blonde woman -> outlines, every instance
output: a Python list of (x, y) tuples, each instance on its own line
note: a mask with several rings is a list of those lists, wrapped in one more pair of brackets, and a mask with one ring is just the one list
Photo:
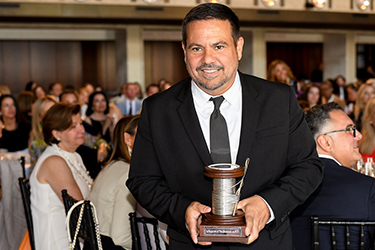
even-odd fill
[(367, 104), (371, 99), (375, 97), (375, 91), (374, 87), (370, 84), (365, 84), (361, 85), (357, 93), (357, 97), (354, 108), (354, 121), (356, 125), (358, 130), (361, 131), (362, 127), (362, 116), (364, 111)]
[(128, 175), (130, 165), (131, 153), (137, 129), (139, 118), (138, 114), (129, 121), (130, 117), (125, 117), (119, 120), (114, 131), (114, 148), (108, 164), (102, 169), (96, 179), (89, 197), (91, 201), (95, 204), (100, 226), (100, 232), (102, 240), (103, 248), (107, 250), (115, 250), (132, 249), (132, 244), (130, 226), (128, 214), (135, 209), (136, 202), (130, 192), (125, 185)]
[(290, 68), (284, 61), (280, 60), (275, 60), (270, 63), (270, 64), (268, 68), (267, 75), (267, 80), (284, 83), (285, 84), (292, 86), (296, 81), (291, 69)]
[(375, 155), (375, 100), (373, 97), (368, 103), (363, 114), (362, 123), (362, 138), (359, 142), (359, 150), (362, 155), (363, 158), (373, 157), (374, 159)]
[(42, 123), (42, 119), (48, 110), (56, 103), (55, 99), (48, 96), (46, 96), (37, 100), (34, 105), (32, 111), (32, 128), (30, 136), (29, 145), (29, 149), (31, 160), (32, 167), (34, 166), (39, 157), (43, 152), (47, 145), (44, 140), (43, 136)]

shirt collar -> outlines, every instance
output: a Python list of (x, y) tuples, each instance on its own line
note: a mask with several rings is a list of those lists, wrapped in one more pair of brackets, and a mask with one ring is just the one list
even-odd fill
[(339, 163), (336, 159), (329, 155), (319, 154), (320, 159), (321, 158), (324, 158), (333, 160), (340, 166), (341, 166), (343, 165)]
[[(224, 93), (222, 95), (229, 104), (234, 105), (238, 102), (239, 102), (238, 93), (242, 93), (241, 88), (240, 80), (239, 75), (237, 70), (235, 80), (232, 86)], [(209, 101), (211, 97), (215, 97), (208, 94), (198, 87), (192, 78), (191, 83), (191, 89), (193, 97), (196, 104), (200, 108), (206, 105)]]

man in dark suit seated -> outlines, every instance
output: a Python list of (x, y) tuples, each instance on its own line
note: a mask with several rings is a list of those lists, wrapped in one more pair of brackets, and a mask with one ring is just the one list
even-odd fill
[[(329, 104), (314, 106), (306, 115), (306, 120), (317, 144), (317, 151), (321, 160), (325, 163), (324, 176), (322, 183), (316, 191), (301, 205), (294, 210), (291, 215), (291, 223), (294, 243), (296, 250), (304, 250), (311, 249), (312, 243), (311, 220), (311, 216), (317, 216), (321, 219), (336, 220), (360, 221), (367, 220), (375, 221), (375, 179), (361, 174), (350, 169), (351, 166), (361, 159), (357, 143), (362, 137), (361, 133), (356, 130), (352, 121), (336, 103), (327, 103)], [(320, 249), (330, 249), (331, 241), (329, 233), (329, 227), (321, 226), (319, 234), (320, 240)], [(345, 249), (344, 244), (344, 227), (336, 228), (337, 249)], [(359, 226), (351, 228), (351, 239), (352, 245), (350, 249), (357, 249), (355, 245), (359, 240)], [(369, 245), (374, 231), (374, 227), (365, 229), (366, 249), (369, 249)]]

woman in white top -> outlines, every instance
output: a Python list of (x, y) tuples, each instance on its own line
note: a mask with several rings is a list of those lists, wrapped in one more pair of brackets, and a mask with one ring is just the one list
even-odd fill
[(131, 151), (139, 120), (139, 116), (136, 116), (129, 121), (129, 117), (125, 117), (119, 120), (114, 131), (114, 148), (108, 164), (99, 174), (96, 178), (89, 198), (95, 205), (100, 226), (100, 230), (102, 241), (103, 249), (108, 250), (117, 249), (115, 250), (131, 249), (132, 243), (129, 218), (128, 214), (135, 210), (136, 201), (135, 200), (125, 185), (128, 175)]
[(41, 250), (68, 250), (69, 246), (68, 237), (65, 225), (65, 209), (62, 201), (61, 190), (66, 189), (68, 193), (77, 200), (81, 200), (88, 197), (92, 181), (88, 174), (80, 156), (75, 151), (84, 141), (84, 130), (80, 115), (80, 109), (79, 105), (73, 105), (57, 103), (49, 109), (42, 120), (43, 134), (45, 142), (49, 145), (37, 161), (35, 168), (30, 177), (31, 195), (31, 205), (36, 249)]

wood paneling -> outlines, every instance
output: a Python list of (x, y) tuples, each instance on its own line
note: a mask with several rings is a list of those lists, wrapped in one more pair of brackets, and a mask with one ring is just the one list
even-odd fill
[(56, 79), (64, 85), (62, 86), (70, 85), (79, 87), (82, 83), (82, 59), (81, 46), (80, 42), (56, 42), (56, 55), (57, 75)]
[(39, 84), (43, 86), (48, 93), (48, 85), (53, 82), (58, 81), (57, 76), (57, 63), (56, 42), (30, 41), (30, 60), (31, 78)]
[(72, 41), (0, 41), (0, 85), (8, 85), (15, 95), (24, 89), (26, 83), (32, 80), (43, 86), (47, 90), (49, 83), (58, 81), (65, 85), (71, 85), (77, 88), (81, 87), (84, 82), (91, 82), (94, 84), (100, 84), (107, 90), (117, 90), (116, 79), (116, 72), (115, 47), (114, 42), (107, 41), (103, 42), (94, 41), (90, 42)]
[(115, 48), (115, 44), (112, 42), (99, 42), (98, 45), (97, 72), (98, 84), (102, 86), (105, 90), (110, 91), (117, 91), (119, 87), (116, 83), (116, 67)]
[(97, 66), (98, 64), (97, 59), (98, 61), (97, 50), (97, 42), (92, 42), (88, 41), (87, 43), (86, 41), (81, 43), (82, 49), (82, 56), (83, 62), (82, 60), (83, 74), (83, 82), (86, 83), (91, 83), (95, 85), (98, 84)]
[(2, 85), (8, 85), (12, 92), (18, 92), (23, 90), (27, 82), (31, 80), (29, 68), (29, 49), (28, 42), (3, 41), (2, 44), (2, 58), (1, 60), (3, 64), (1, 65), (2, 77)]
[(145, 58), (146, 80), (146, 84), (153, 83), (157, 83), (161, 78), (165, 79), (173, 84), (180, 81), (188, 76), (185, 65), (183, 53), (180, 42), (146, 42), (145, 47)]
[(320, 43), (267, 43), (267, 66), (274, 60), (278, 59), (282, 60), (287, 63), (293, 72), (296, 78), (299, 74), (303, 74), (311, 78), (311, 72), (319, 66), (323, 59), (323, 45)]

